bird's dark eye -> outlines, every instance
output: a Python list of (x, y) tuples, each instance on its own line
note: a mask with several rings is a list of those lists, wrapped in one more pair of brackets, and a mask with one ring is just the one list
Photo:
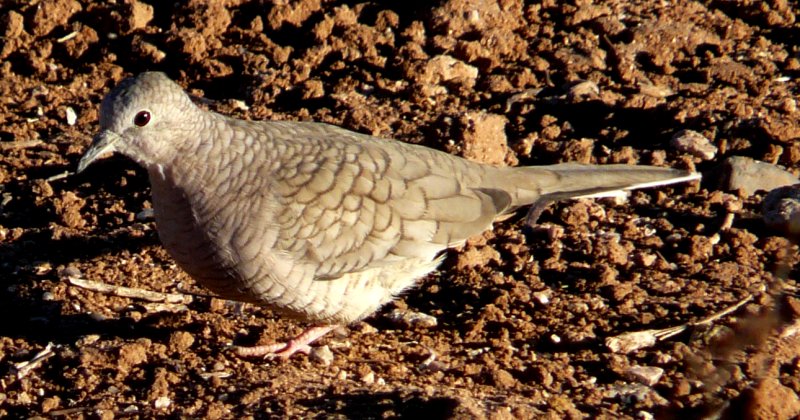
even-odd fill
[(135, 116), (133, 121), (136, 126), (143, 127), (149, 123), (151, 118), (151, 115), (149, 111), (139, 111)]

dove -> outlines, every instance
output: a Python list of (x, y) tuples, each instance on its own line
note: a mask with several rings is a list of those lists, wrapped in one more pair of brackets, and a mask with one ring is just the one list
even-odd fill
[(529, 167), (498, 167), (471, 161), (427, 147), (374, 137), (323, 123), (280, 121), (246, 121), (225, 116), (197, 106), (183, 88), (161, 72), (146, 72), (120, 82), (102, 101), (99, 119), (100, 130), (80, 160), (77, 172), (114, 151), (132, 159), (148, 171), (157, 231), (162, 244), (178, 265), (200, 284), (223, 298), (260, 305), (311, 326), (303, 333), (282, 343), (237, 348), (237, 355), (287, 358), (296, 353), (309, 353), (312, 343), (333, 329), (366, 318), (437, 268), (444, 251), (462, 244), (469, 238), (493, 227), (493, 222), (530, 205), (528, 217), (533, 221), (546, 203), (569, 198), (615, 196), (637, 188), (653, 187), (699, 179), (699, 173), (652, 166), (559, 164)]

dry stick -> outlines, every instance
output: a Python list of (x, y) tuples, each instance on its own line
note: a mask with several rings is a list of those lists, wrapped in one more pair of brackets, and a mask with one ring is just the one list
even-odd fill
[(606, 346), (614, 353), (629, 353), (636, 350), (654, 345), (658, 341), (663, 340), (678, 334), (684, 331), (689, 327), (709, 324), (737, 310), (742, 306), (753, 299), (753, 295), (749, 295), (735, 304), (729, 307), (700, 320), (664, 329), (653, 329), (626, 333), (616, 336), (607, 338), (605, 341)]
[(4, 142), (0, 143), (0, 150), (4, 151), (20, 149), (24, 149), (36, 147), (45, 143), (41, 140), (22, 140), (24, 141)]
[(74, 172), (68, 171), (64, 171), (64, 172), (57, 174), (56, 174), (45, 179), (45, 181), (50, 182), (52, 182), (58, 180), (63, 179), (75, 174)]
[(18, 380), (26, 376), (33, 370), (41, 365), (43, 361), (55, 354), (53, 350), (53, 344), (49, 342), (45, 348), (34, 356), (31, 360), (14, 364), (13, 368), (16, 373), (16, 376)]
[(77, 407), (67, 408), (59, 410), (55, 410), (47, 412), (48, 416), (52, 418), (52, 417), (65, 416), (85, 412), (91, 410), (95, 410), (96, 407), (81, 406), (83, 407)]
[(133, 298), (154, 302), (168, 303), (173, 304), (187, 304), (193, 302), (193, 296), (184, 294), (156, 292), (142, 289), (111, 285), (101, 282), (71, 277), (67, 277), (68, 282), (72, 285), (94, 291), (122, 297)]

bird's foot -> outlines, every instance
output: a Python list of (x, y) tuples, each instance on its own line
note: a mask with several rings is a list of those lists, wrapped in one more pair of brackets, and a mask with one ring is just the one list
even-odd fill
[(271, 359), (279, 358), (283, 360), (287, 360), (296, 353), (301, 353), (308, 354), (312, 350), (310, 344), (337, 327), (335, 325), (322, 325), (309, 328), (297, 336), (286, 342), (257, 346), (248, 347), (238, 346), (234, 347), (234, 351), (237, 356), (245, 358), (260, 357)]

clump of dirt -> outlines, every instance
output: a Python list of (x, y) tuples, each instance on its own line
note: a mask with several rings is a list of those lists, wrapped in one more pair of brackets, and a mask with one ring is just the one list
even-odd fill
[[(320, 415), (477, 417), (696, 416), (726, 409), (775, 419), (796, 416), (800, 392), (796, 245), (760, 221), (762, 193), (746, 197), (691, 184), (634, 193), (626, 203), (608, 200), (557, 203), (543, 213), (536, 228), (526, 230), (520, 217), (497, 223), (494, 229), (447, 254), (441, 269), (381, 313), (323, 341), (333, 357), (299, 357), (285, 363), (238, 359), (226, 350), (229, 345), (283, 340), (301, 328), (263, 309), (214, 299), (177, 268), (160, 246), (149, 210), (149, 189), (144, 171), (123, 158), (111, 158), (78, 175), (70, 175), (97, 128), (98, 106), (106, 91), (125, 77), (146, 70), (163, 70), (214, 110), (240, 118), (324, 121), (362, 132), (429, 146), (499, 166), (563, 162), (654, 164), (695, 169), (708, 174), (728, 156), (746, 156), (800, 171), (800, 127), (795, 96), (800, 63), (794, 44), (797, 8), (793, 3), (663, 2), (450, 1), (402, 5), (312, 0), (268, 4), (243, 0), (178, 2), (43, 0), (3, 2), (0, 12), (0, 279), (0, 417), (63, 416), (311, 417)], [(194, 294), (192, 302), (165, 304), (91, 291), (69, 283), (75, 277), (151, 291)], [(699, 132), (719, 151), (708, 161), (671, 148), (670, 139), (682, 129)], [(605, 340), (641, 330), (651, 344), (615, 354)], [(395, 308), (432, 315), (437, 321), (397, 327), (383, 314)], [(681, 326), (676, 335), (649, 336), (653, 331)]]

